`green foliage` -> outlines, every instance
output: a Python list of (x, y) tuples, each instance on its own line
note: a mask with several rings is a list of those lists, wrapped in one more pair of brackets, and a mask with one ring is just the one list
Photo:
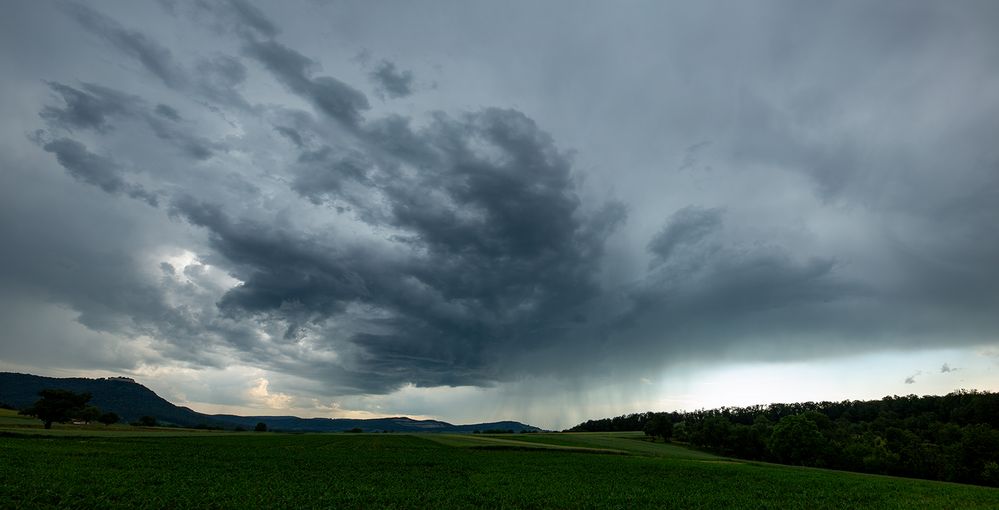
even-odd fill
[(39, 392), (40, 398), (31, 406), (21, 411), (21, 414), (35, 417), (42, 421), (46, 429), (50, 429), (53, 423), (64, 423), (74, 420), (93, 421), (89, 419), (95, 414), (99, 415), (100, 411), (95, 407), (87, 405), (92, 396), (88, 393), (78, 393), (61, 389), (44, 389)]
[(805, 414), (786, 416), (775, 425), (769, 440), (769, 449), (777, 461), (784, 463), (798, 465), (814, 465), (821, 464), (822, 456), (827, 446), (826, 440), (820, 431), (815, 421)]
[(254, 431), (257, 432), (266, 432), (268, 429), (267, 425), (263, 422), (258, 422), (255, 426)]
[(654, 439), (658, 437), (667, 442), (672, 438), (673, 432), (673, 423), (669, 416), (664, 413), (655, 415), (648, 420), (646, 422), (643, 428), (643, 432)]
[(121, 420), (120, 416), (113, 412), (108, 412), (100, 415), (97, 420), (98, 421), (108, 426), (117, 423)]
[(581, 431), (650, 430), (657, 416), (668, 416), (674, 423), (674, 439), (711, 451), (741, 458), (912, 477), (999, 486), (995, 465), (999, 465), (999, 393), (961, 390), (944, 396), (894, 396), (875, 401), (813, 402), (665, 413), (641, 413), (585, 422), (572, 429)]
[[(152, 416), (146, 415), (139, 418), (133, 425), (137, 426), (150, 427), (155, 427), (159, 425), (158, 420)], [(203, 427), (207, 429), (207, 426)]]
[[(224, 427), (217, 425), (212, 425), (205, 423), (199, 423), (192, 428), (199, 430), (225, 430)], [(146, 419), (146, 423), (153, 423), (153, 425), (146, 425), (149, 426), (156, 426), (157, 421), (151, 417), (142, 417)], [(239, 431), (246, 431), (245, 427), (237, 426), (232, 430)], [(177, 426), (175, 425), (166, 425), (169, 426)], [(140, 423), (136, 422), (135, 424), (137, 425)]]
[(83, 408), (75, 418), (77, 420), (87, 423), (98, 421), (101, 415), (101, 410), (97, 407), (92, 405), (88, 405)]

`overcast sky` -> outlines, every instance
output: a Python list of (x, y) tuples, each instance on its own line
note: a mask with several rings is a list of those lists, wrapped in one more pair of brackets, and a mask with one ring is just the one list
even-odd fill
[(51, 375), (131, 375), (174, 402), (202, 411), (315, 416), (424, 416), (459, 422), (513, 419), (559, 429), (586, 419), (637, 411), (946, 392), (959, 388), (999, 389), (999, 5), (994, 1), (382, 2), (336, 0), (287, 3), (166, 1), (5, 2), (0, 27), (0, 369)]

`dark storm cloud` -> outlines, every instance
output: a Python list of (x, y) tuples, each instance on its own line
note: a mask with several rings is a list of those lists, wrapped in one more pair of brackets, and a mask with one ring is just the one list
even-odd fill
[(194, 135), (187, 130), (175, 126), (173, 122), (165, 122), (158, 118), (151, 116), (146, 116), (147, 123), (157, 137), (174, 145), (191, 158), (202, 161), (210, 158), (219, 150), (225, 150), (225, 146)]
[[(869, 291), (862, 286), (841, 281), (837, 276), (836, 260), (828, 258), (796, 256), (781, 245), (735, 242), (724, 235), (721, 211), (690, 206), (674, 213), (646, 248), (654, 255), (650, 271), (641, 282), (625, 291), (625, 303), (619, 312), (610, 316), (613, 326), (608, 334), (616, 341), (644, 345), (646, 355), (665, 356), (680, 352), (689, 357), (698, 357), (715, 351), (732, 349), (741, 343), (758, 346), (756, 351), (743, 354), (771, 359), (786, 355), (794, 348), (805, 346), (810, 350), (824, 341), (810, 336), (832, 321), (842, 319), (833, 311), (852, 300), (863, 296)], [(766, 347), (772, 343), (783, 344), (788, 336), (799, 336), (783, 354)], [(732, 338), (743, 338), (743, 342), (734, 342)]]
[(361, 112), (369, 108), (368, 100), (364, 94), (335, 78), (327, 76), (311, 77), (317, 67), (317, 63), (296, 51), (272, 40), (259, 41), (248, 37), (245, 48), (247, 54), (262, 64), (291, 91), (307, 99), (323, 112), (348, 127), (355, 127), (361, 121)]
[(196, 68), (200, 75), (202, 75), (205, 82), (213, 88), (220, 89), (235, 88), (242, 84), (247, 79), (247, 71), (245, 66), (238, 60), (229, 56), (218, 56), (211, 59), (204, 59), (199, 62)]
[[(354, 151), (343, 154), (338, 153), (329, 145), (321, 148), (302, 152), (298, 159), (298, 164), (292, 185), (294, 190), (317, 205), (323, 203), (342, 208), (348, 205), (359, 204), (365, 209), (366, 195), (354, 195), (345, 189), (347, 182), (355, 182), (367, 185), (366, 176), (372, 164), (364, 154)], [(301, 147), (304, 143), (299, 132), (284, 127), (282, 133)]]
[(248, 1), (242, 0), (183, 0), (179, 2), (172, 0), (158, 0), (165, 13), (201, 25), (206, 26), (215, 32), (226, 32), (233, 33), (243, 36), (254, 36), (258, 35), (267, 38), (273, 38), (280, 33), (279, 28), (258, 8)]
[(209, 159), (218, 150), (225, 150), (224, 146), (195, 135), (186, 129), (175, 124), (181, 120), (175, 109), (159, 103), (152, 111), (141, 98), (109, 88), (88, 83), (82, 84), (82, 90), (52, 81), (48, 86), (60, 94), (64, 103), (64, 107), (45, 106), (39, 114), (52, 128), (70, 130), (88, 128), (100, 132), (104, 132), (112, 128), (111, 119), (116, 117), (125, 119), (136, 118), (141, 119), (157, 137), (172, 144), (189, 156), (197, 160)]
[(177, 110), (167, 105), (163, 104), (158, 104), (155, 109), (155, 113), (163, 117), (173, 121), (180, 121), (181, 118)]
[(398, 69), (395, 63), (387, 60), (381, 60), (369, 74), (370, 78), (375, 82), (377, 90), (382, 94), (391, 98), (399, 98), (408, 96), (413, 93), (413, 87), (414, 77), (411, 71)]
[(285, 338), (295, 337), (299, 328), (316, 329), (341, 320), (352, 303), (372, 308), (384, 315), (348, 339), (356, 351), (349, 366), (359, 379), (337, 381), (370, 392), (386, 392), (408, 381), (422, 386), (480, 384), (499, 378), (493, 359), (505, 351), (522, 349), (533, 339), (532, 331), (569, 319), (573, 311), (599, 291), (592, 277), (599, 263), (605, 238), (625, 216), (618, 204), (588, 215), (580, 211), (570, 171), (570, 161), (532, 120), (513, 110), (488, 109), (456, 119), (440, 116), (426, 129), (415, 133), (397, 119), (373, 123), (362, 138), (379, 164), (370, 166), (371, 176), (359, 168), (344, 168), (350, 154), (336, 156), (329, 146), (319, 155), (303, 154), (321, 163), (330, 177), (326, 181), (313, 174), (300, 176), (295, 185), (311, 201), (320, 196), (341, 198), (342, 181), (354, 182), (385, 198), (382, 204), (353, 203), (373, 227), (392, 227), (396, 246), (408, 254), (403, 260), (368, 249), (337, 249), (335, 239), (230, 218), (216, 206), (187, 198), (176, 199), (172, 209), (193, 224), (209, 230), (214, 249), (229, 262), (232, 272), (245, 283), (227, 293), (219, 304), (224, 313), (268, 316), (288, 322)]
[(245, 65), (235, 57), (224, 55), (219, 55), (211, 58), (200, 59), (195, 65), (196, 77), (196, 84), (194, 92), (202, 96), (211, 103), (242, 109), (250, 109), (250, 105), (238, 90), (247, 79), (247, 70)]
[[(370, 44), (349, 40), (372, 29), (391, 46), (429, 28), (414, 22), (371, 26), (343, 13), (318, 37), (297, 38), (300, 26), (283, 32), (251, 3), (176, 3), (178, 27), (194, 12), (199, 22), (168, 48), (139, 28), (126, 27), (86, 6), (66, 7), (78, 24), (115, 50), (88, 61), (134, 59), (156, 82), (141, 89), (113, 80), (71, 85), (76, 76), (51, 78), (46, 105), (31, 106), (48, 130), (35, 136), (42, 155), (74, 180), (110, 194), (170, 205), (162, 212), (128, 200), (115, 201), (154, 211), (162, 221), (113, 238), (96, 231), (70, 245), (38, 246), (97, 267), (62, 271), (56, 262), (31, 267), (37, 281), (92, 329), (150, 339), (164, 357), (207, 366), (236, 362), (325, 382), (332, 393), (387, 392), (404, 385), (488, 385), (528, 374), (631, 373), (735, 352), (742, 359), (803, 359), (869, 350), (983, 343), (995, 339), (999, 301), (999, 167), (991, 139), (999, 129), (995, 94), (984, 87), (995, 78), (992, 16), (942, 4), (894, 4), (862, 12), (847, 3), (813, 7), (754, 5), (727, 17), (694, 6), (678, 7), (672, 31), (622, 8), (580, 12), (595, 23), (552, 41), (546, 17), (522, 8), (524, 37), (455, 51), (442, 99), (413, 97), (414, 108), (448, 108), (426, 116), (380, 113), (343, 73), (321, 71), (337, 53), (298, 45)], [(415, 83), (407, 62), (382, 62), (368, 77), (386, 97), (409, 97)], [(510, 30), (490, 22), (435, 32), (428, 49)], [(592, 33), (609, 19), (634, 22), (636, 29), (593, 45)], [(459, 112), (456, 105), (489, 104), (477, 91), (493, 87), (519, 109), (485, 107)], [(531, 116), (581, 147), (579, 164)], [(124, 237), (172, 229), (179, 230), (135, 248)], [(602, 202), (600, 187), (623, 190), (634, 203)], [(182, 269), (162, 261), (181, 249), (199, 261)], [(283, 104), (269, 77), (309, 105)], [(203, 120), (200, 104), (228, 123), (224, 130)], [(103, 262), (96, 244), (120, 255)], [(579, 167), (599, 177), (586, 185)], [(626, 209), (642, 215), (625, 226)], [(712, 19), (711, 38), (697, 28)], [(87, 230), (84, 220), (61, 231)], [(552, 71), (539, 80), (534, 66)], [(678, 160), (679, 171), (660, 172)]]
[(677, 248), (696, 243), (721, 226), (722, 211), (718, 209), (704, 209), (693, 206), (688, 206), (674, 213), (666, 225), (649, 242), (647, 248), (655, 257), (650, 264), (656, 266), (666, 262)]
[(265, 37), (272, 38), (280, 33), (279, 29), (267, 18), (261, 10), (244, 0), (230, 0), (226, 2), (209, 2), (199, 1), (198, 5), (203, 9), (230, 21), (237, 30), (245, 28), (249, 28)]
[(111, 128), (107, 117), (118, 115), (131, 115), (132, 104), (136, 102), (137, 98), (100, 86), (87, 83), (83, 84), (83, 88), (86, 92), (55, 82), (48, 82), (49, 87), (61, 96), (64, 103), (64, 107), (45, 106), (42, 110), (40, 116), (50, 122), (69, 129), (93, 129), (99, 131), (104, 131)]
[[(406, 125), (396, 122), (391, 129), (374, 129), (374, 143), (388, 155), (400, 159), (399, 164), (427, 168), (411, 178), (391, 167), (383, 189), (391, 198), (391, 223), (415, 233), (414, 238), (444, 255), (454, 253), (473, 253), (487, 258), (538, 254), (548, 249), (569, 249), (568, 242), (578, 226), (573, 214), (580, 204), (572, 192), (568, 158), (555, 148), (550, 137), (539, 129), (531, 119), (514, 110), (488, 109), (457, 120), (439, 116), (431, 127), (423, 133), (410, 131)], [(571, 254), (559, 251), (558, 256)]]
[(59, 163), (74, 178), (88, 184), (94, 185), (111, 194), (122, 194), (145, 201), (151, 205), (156, 206), (158, 202), (155, 195), (145, 190), (141, 185), (130, 183), (124, 179), (121, 167), (109, 158), (90, 152), (82, 143), (68, 138), (61, 138), (44, 143), (43, 149), (55, 155)]
[(352, 299), (360, 298), (367, 294), (364, 281), (358, 278), (350, 259), (340, 260), (341, 255), (307, 233), (291, 232), (268, 225), (230, 219), (217, 205), (199, 201), (189, 196), (180, 196), (172, 203), (171, 210), (194, 225), (208, 229), (213, 247), (233, 265), (234, 271), (245, 282), (227, 293), (219, 304), (223, 311), (254, 313), (268, 311), (278, 311), (286, 304), (299, 304), (307, 311), (326, 315), (336, 312)]
[[(217, 108), (214, 103), (243, 108), (251, 108), (237, 89), (246, 80), (246, 67), (237, 59), (227, 55), (217, 55), (199, 59), (194, 66), (194, 71), (190, 72), (180, 63), (175, 60), (170, 50), (141, 32), (124, 27), (116, 21), (85, 5), (67, 2), (65, 9), (82, 27), (105, 40), (116, 50), (139, 61), (143, 68), (171, 88), (186, 91), (196, 96), (203, 96), (209, 103), (208, 108)], [(213, 14), (215, 11), (233, 13), (232, 20), (241, 26), (246, 22), (264, 34), (271, 33), (264, 22), (253, 25), (255, 14), (259, 14), (252, 6), (234, 0), (230, 4), (231, 10), (222, 8), (220, 4), (209, 3), (199, 4), (199, 9), (206, 9)]]
[[(294, 337), (300, 328), (316, 328), (337, 320), (350, 303), (362, 303), (386, 316), (365, 327), (380, 333), (360, 331), (348, 338), (357, 351), (335, 383), (372, 392), (388, 391), (407, 381), (422, 385), (483, 384), (498, 377), (487, 361), (487, 350), (503, 351), (527, 340), (527, 331), (546, 321), (563, 320), (566, 312), (597, 290), (588, 276), (595, 271), (604, 238), (624, 216), (621, 207), (611, 207), (588, 219), (579, 217), (567, 157), (556, 150), (550, 137), (520, 112), (492, 109), (455, 120), (439, 115), (432, 126), (420, 132), (411, 131), (407, 118), (393, 117), (371, 122), (357, 133), (365, 147), (347, 150), (326, 146), (301, 153), (294, 188), (313, 202), (341, 200), (362, 211), (362, 217), (375, 226), (393, 227), (405, 249), (426, 255), (396, 262), (375, 253), (335, 251), (323, 238), (230, 219), (216, 207), (188, 199), (177, 200), (172, 208), (193, 224), (209, 229), (214, 248), (232, 264), (243, 283), (219, 301), (225, 312), (272, 316), (288, 323), (285, 338)], [(313, 61), (278, 43), (248, 40), (246, 50), (290, 89), (313, 102), (320, 110), (347, 125), (357, 125), (367, 104), (363, 96), (333, 78), (311, 79)], [(355, 184), (388, 200), (370, 203), (343, 193), (345, 183)], [(299, 147), (304, 146), (301, 129), (277, 127)]]
[(297, 147), (301, 148), (305, 145), (303, 139), (298, 131), (290, 127), (284, 126), (275, 126), (275, 130), (286, 137), (294, 143)]
[(66, 3), (65, 9), (80, 25), (104, 39), (114, 47), (138, 60), (144, 68), (159, 78), (170, 87), (181, 87), (187, 82), (187, 76), (183, 69), (174, 59), (171, 51), (139, 31), (126, 29), (114, 20), (82, 4)]

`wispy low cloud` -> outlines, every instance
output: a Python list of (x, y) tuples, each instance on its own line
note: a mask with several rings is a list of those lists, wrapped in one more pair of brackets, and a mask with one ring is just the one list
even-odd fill
[(313, 76), (314, 72), (319, 66), (317, 62), (293, 49), (273, 40), (260, 41), (249, 37), (245, 39), (244, 52), (271, 72), (274, 77), (292, 92), (309, 101), (319, 110), (349, 128), (356, 128), (363, 120), (362, 113), (370, 108), (367, 98), (363, 93), (340, 80), (331, 76)]
[(400, 98), (408, 96), (413, 93), (413, 88), (414, 76), (411, 71), (398, 69), (395, 63), (387, 60), (382, 60), (369, 75), (379, 93), (390, 98)]
[(141, 199), (153, 206), (158, 206), (158, 200), (154, 193), (150, 193), (140, 185), (128, 182), (124, 179), (122, 167), (111, 159), (89, 151), (86, 146), (79, 142), (68, 138), (60, 138), (50, 141), (40, 140), (45, 151), (55, 155), (60, 165), (64, 167), (71, 176), (77, 180), (97, 187), (112, 195), (123, 194), (136, 199)]
[(905, 378), (904, 382), (906, 383), (904, 384), (913, 384), (916, 382), (916, 378), (924, 373), (920, 370), (917, 370), (916, 372), (909, 376)]
[(142, 98), (110, 88), (90, 83), (82, 83), (79, 89), (57, 82), (47, 82), (50, 89), (62, 99), (62, 106), (46, 105), (39, 114), (51, 131), (72, 133), (89, 129), (101, 134), (106, 134), (113, 129), (112, 120), (140, 120), (161, 140), (169, 143), (186, 155), (200, 161), (211, 158), (216, 151), (225, 150), (224, 145), (192, 134), (186, 127), (177, 124), (183, 120), (175, 108), (159, 103), (154, 109)]
[(174, 58), (170, 50), (140, 31), (125, 28), (116, 21), (85, 5), (74, 3), (65, 3), (64, 8), (81, 26), (104, 39), (109, 44), (139, 61), (144, 68), (172, 88), (182, 88), (189, 78), (186, 73)]
[(944, 362), (940, 369), (941, 374), (942, 373), (947, 373), (954, 372), (960, 370), (960, 368), (958, 367), (951, 367), (948, 363)]

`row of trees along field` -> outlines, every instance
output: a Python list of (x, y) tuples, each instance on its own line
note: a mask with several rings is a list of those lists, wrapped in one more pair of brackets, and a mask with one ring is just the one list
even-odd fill
[(961, 390), (944, 396), (893, 396), (871, 401), (815, 402), (734, 407), (687, 412), (641, 413), (584, 422), (569, 431), (645, 431), (647, 435), (682, 442), (727, 456), (763, 461), (995, 486), (999, 486), (999, 393)]

